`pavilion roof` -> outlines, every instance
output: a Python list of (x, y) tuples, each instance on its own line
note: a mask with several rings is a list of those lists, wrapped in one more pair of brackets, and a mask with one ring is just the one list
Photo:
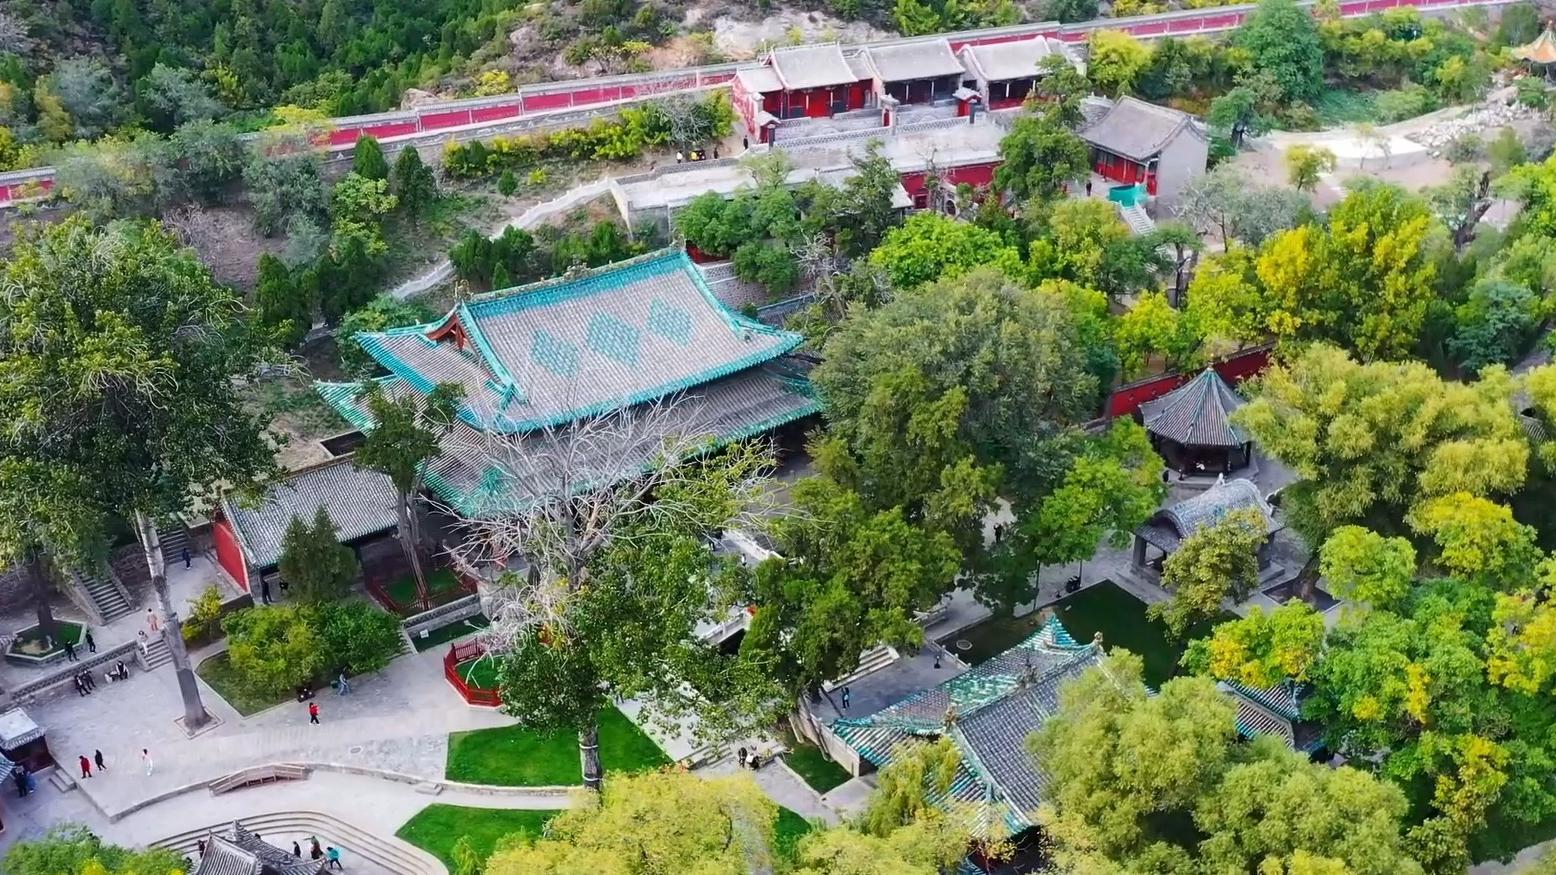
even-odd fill
[(1202, 529), (1213, 525), (1234, 511), (1247, 508), (1256, 508), (1263, 520), (1268, 534), (1278, 531), (1282, 526), (1275, 516), (1273, 507), (1265, 500), (1256, 484), (1244, 478), (1228, 480), (1219, 475), (1216, 483), (1201, 493), (1157, 512), (1150, 521), (1136, 529), (1135, 533), (1151, 544), (1169, 553), (1177, 549), (1183, 540)]
[(1556, 36), (1550, 28), (1546, 28), (1535, 40), (1523, 46), (1512, 48), (1511, 53), (1517, 58), (1539, 64), (1556, 64)]
[(417, 391), (426, 393), (445, 381), (461, 385), (466, 392), (458, 417), (475, 430), (524, 433), (680, 393), (769, 361), (799, 346), (803, 337), (736, 314), (720, 304), (683, 250), (666, 249), (586, 273), (486, 294), (458, 306), (437, 322), (357, 335), (356, 339), (374, 359)]
[(1244, 429), (1232, 423), (1231, 415), (1246, 403), (1213, 368), (1207, 368), (1182, 386), (1157, 399), (1141, 404), (1140, 409), (1145, 427), (1150, 432), (1185, 446), (1237, 448), (1252, 440)]
[(347, 456), (294, 472), (267, 490), (256, 504), (248, 505), (225, 496), (222, 501), (223, 514), (233, 527), (249, 564), (260, 569), (274, 566), (280, 559), (285, 531), (294, 517), (310, 523), (321, 506), (328, 512), (342, 544), (396, 527), (398, 496), (389, 478), (381, 473), (358, 469)]
[(1144, 162), (1156, 157), (1173, 139), (1185, 131), (1194, 136), (1203, 137), (1189, 115), (1178, 110), (1149, 103), (1130, 96), (1124, 96), (1096, 121), (1081, 129), (1078, 133), (1081, 138), (1093, 146), (1135, 161)]
[(866, 717), (837, 719), (830, 724), (831, 731), (863, 757), (879, 767), (891, 762), (894, 750), (902, 742), (948, 736), (962, 753), (962, 761), (945, 800), (938, 801), (986, 801), (1000, 806), (1011, 829), (1018, 830), (1032, 825), (1031, 814), (1039, 803), (1048, 779), (1026, 749), (1026, 738), (1057, 712), (1059, 687), (1099, 661), (1104, 654), (1100, 642), (1079, 645), (1056, 618), (1050, 617), (1036, 632), (1012, 648), (935, 687), (925, 690)]

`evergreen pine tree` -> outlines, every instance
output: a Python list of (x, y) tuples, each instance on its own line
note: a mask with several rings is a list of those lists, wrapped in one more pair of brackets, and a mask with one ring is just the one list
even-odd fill
[(499, 262), (494, 265), (492, 272), (491, 287), (494, 291), (509, 288), (514, 284), (506, 264)]
[(273, 254), (265, 253), (259, 261), (255, 300), (259, 323), (277, 332), (277, 340), (289, 349), (300, 343), (312, 325), (313, 302), (311, 294), (297, 282), (283, 262)]
[(415, 148), (405, 148), (399, 153), (394, 168), (393, 186), (401, 207), (415, 221), (439, 195), (433, 169), (426, 165)]
[(512, 169), (505, 169), (499, 178), (497, 186), (499, 193), (505, 196), (511, 196), (517, 191), (518, 185), (518, 181)]
[(357, 140), (354, 149), (352, 171), (365, 178), (377, 180), (387, 180), (389, 176), (389, 168), (381, 147), (375, 138), (363, 135)]
[(347, 546), (340, 544), (337, 529), (325, 508), (320, 505), (311, 523), (294, 516), (288, 525), (283, 537), (279, 571), (289, 585), (289, 592), (306, 602), (315, 604), (334, 601), (347, 595), (356, 581), (359, 566), (354, 552)]

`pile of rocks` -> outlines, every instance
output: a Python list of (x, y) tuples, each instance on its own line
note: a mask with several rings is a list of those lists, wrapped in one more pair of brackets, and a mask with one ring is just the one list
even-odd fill
[(1457, 117), (1443, 121), (1407, 135), (1407, 139), (1422, 144), (1434, 155), (1438, 155), (1454, 141), (1467, 134), (1480, 134), (1486, 131), (1495, 131), (1521, 120), (1535, 118), (1539, 112), (1516, 101), (1492, 98)]

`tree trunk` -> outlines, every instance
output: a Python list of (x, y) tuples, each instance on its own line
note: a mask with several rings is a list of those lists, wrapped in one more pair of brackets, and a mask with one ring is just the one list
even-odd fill
[(419, 545), (416, 541), (413, 527), (411, 503), (413, 493), (400, 496), (397, 510), (398, 518), (397, 533), (403, 549), (411, 565), (416, 586), (419, 603), (424, 610), (430, 608), (430, 598), (424, 570), (421, 563)]
[(596, 719), (592, 719), (578, 733), (578, 744), (581, 761), (582, 777), (585, 788), (598, 794), (602, 786), (602, 776), (598, 745), (598, 725)]
[(134, 525), (147, 562), (162, 621), (161, 635), (170, 652), (184, 707), (184, 730), (191, 732), (201, 727), (210, 719), (203, 706), (198, 687), (181, 632), (181, 624), (173, 607), (166, 574), (166, 566), (155, 522), (144, 511), (136, 510), (134, 517)]
[(52, 647), (57, 628), (57, 623), (53, 615), (49, 600), (52, 589), (43, 560), (42, 550), (32, 549), (27, 552), (25, 561), (34, 603), (37, 626), (48, 647)]

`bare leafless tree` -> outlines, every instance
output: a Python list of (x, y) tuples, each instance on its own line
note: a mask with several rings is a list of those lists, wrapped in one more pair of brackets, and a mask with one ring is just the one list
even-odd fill
[(27, 25), (22, 20), (12, 13), (0, 9), (0, 53), (11, 53), (21, 56), (25, 56), (32, 51), (37, 42), (30, 36)]
[[(764, 486), (772, 469), (770, 449), (759, 443), (742, 443), (723, 449), (716, 463), (705, 461), (717, 434), (708, 409), (696, 397), (681, 396), (619, 410), (522, 435), (461, 429), (444, 454), (467, 460), (480, 470), (492, 471), (493, 497), (486, 508), (444, 508), (461, 538), (455, 553), (487, 579), (487, 610), (492, 623), (482, 637), (489, 652), (509, 652), (524, 635), (544, 628), (549, 635), (568, 635), (570, 600), (588, 584), (591, 562), (615, 541), (661, 527), (710, 532), (732, 526), (757, 527), (766, 516), (775, 494)], [(586, 787), (599, 788), (598, 727), (592, 723), (578, 731)]]

